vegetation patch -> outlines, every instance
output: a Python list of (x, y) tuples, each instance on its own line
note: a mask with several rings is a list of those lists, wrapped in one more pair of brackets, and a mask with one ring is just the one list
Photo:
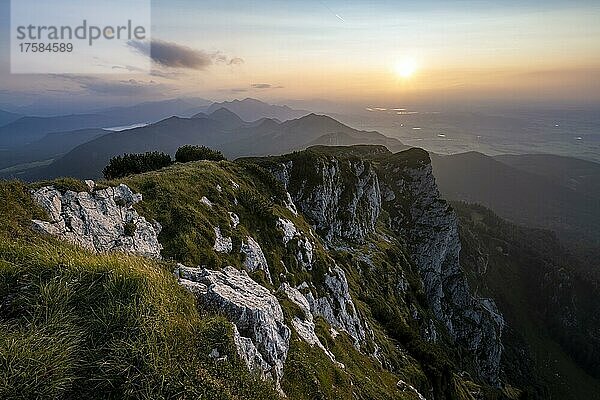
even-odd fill
[(52, 180), (37, 182), (30, 185), (30, 188), (34, 190), (44, 187), (49, 186), (53, 186), (55, 189), (64, 194), (68, 191), (78, 192), (85, 192), (89, 190), (89, 188), (85, 182), (81, 180), (73, 178), (68, 178), (59, 178)]
[(158, 170), (173, 164), (171, 158), (168, 154), (154, 151), (141, 154), (124, 154), (124, 155), (111, 158), (108, 165), (103, 170), (103, 174), (106, 180), (115, 179), (135, 174)]
[(175, 155), (175, 159), (177, 162), (184, 163), (195, 161), (220, 161), (225, 160), (224, 155), (219, 151), (211, 149), (205, 146), (185, 145), (178, 149)]

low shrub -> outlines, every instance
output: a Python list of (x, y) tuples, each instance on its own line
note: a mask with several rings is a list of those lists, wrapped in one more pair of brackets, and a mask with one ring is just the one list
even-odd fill
[(120, 178), (127, 176), (161, 169), (172, 164), (172, 161), (170, 156), (164, 153), (155, 151), (141, 154), (125, 154), (121, 156), (113, 157), (103, 171), (104, 178), (108, 180)]
[(220, 161), (225, 160), (224, 155), (220, 151), (214, 150), (204, 146), (185, 145), (179, 148), (176, 153), (175, 158), (177, 162), (185, 163), (187, 162), (207, 160), (208, 161)]

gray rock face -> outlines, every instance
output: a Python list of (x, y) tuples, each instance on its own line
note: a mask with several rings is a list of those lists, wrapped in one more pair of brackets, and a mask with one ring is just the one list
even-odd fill
[(310, 166), (307, 174), (306, 168), (296, 168), (291, 161), (280, 165), (278, 170), (274, 171), (275, 176), (284, 184), (294, 202), (301, 212), (315, 223), (317, 229), (328, 240), (340, 238), (360, 241), (375, 230), (375, 223), (381, 211), (381, 196), (377, 174), (370, 163), (360, 160), (344, 160), (340, 161), (334, 157), (328, 158), (319, 158), (315, 164)]
[[(457, 218), (449, 206), (439, 195), (427, 156), (424, 152), (415, 151), (391, 157), (380, 163), (320, 154), (298, 166), (295, 160), (279, 164), (272, 172), (284, 185), (300, 211), (314, 223), (318, 231), (330, 245), (337, 246), (333, 241), (346, 239), (359, 242), (374, 231), (376, 222), (383, 208), (390, 215), (390, 229), (407, 242), (410, 257), (417, 266), (425, 289), (428, 302), (437, 320), (445, 327), (452, 338), (473, 355), (480, 376), (493, 384), (497, 384), (502, 350), (501, 337), (504, 322), (492, 300), (475, 299), (471, 294), (459, 261), (460, 246)], [(314, 315), (322, 315), (335, 329), (344, 330), (354, 337), (358, 344), (366, 336), (357, 317), (338, 304), (345, 303), (344, 279), (335, 279), (342, 275), (332, 271), (325, 281), (331, 296), (316, 299), (312, 293), (304, 293)], [(296, 233), (284, 220), (278, 224), (284, 235), (284, 241), (289, 241)], [(437, 341), (438, 335), (432, 322), (427, 329), (427, 340)], [(408, 286), (400, 284), (399, 291), (406, 290)]]
[(296, 237), (301, 236), (297, 229), (295, 225), (291, 221), (282, 218), (278, 218), (277, 226), (283, 235), (283, 242), (286, 246), (290, 241)]
[(295, 330), (299, 334), (300, 338), (312, 346), (317, 346), (339, 367), (344, 368), (344, 365), (336, 361), (334, 356), (322, 343), (315, 333), (315, 328), (314, 319), (310, 309), (310, 304), (304, 295), (297, 289), (292, 287), (285, 282), (280, 288), (292, 302), (298, 306), (304, 314), (304, 319), (294, 315), (292, 320), (292, 324)]
[(350, 335), (354, 340), (355, 347), (359, 350), (361, 345), (365, 343), (367, 336), (364, 323), (361, 319), (350, 295), (347, 280), (344, 271), (336, 265), (325, 276), (325, 283), (328, 294), (322, 297), (316, 297), (306, 283), (302, 285), (298, 288), (309, 303), (312, 314), (316, 316), (321, 316), (330, 326), (339, 331), (344, 331)]
[(228, 213), (230, 217), (231, 223), (232, 228), (235, 229), (237, 228), (240, 222), (240, 219), (238, 215), (232, 212), (230, 212)]
[(248, 236), (245, 241), (242, 242), (241, 248), (241, 252), (245, 257), (244, 262), (244, 266), (248, 271), (253, 272), (257, 270), (262, 270), (265, 274), (269, 282), (272, 283), (269, 267), (265, 256), (260, 246), (252, 237)]
[[(77, 193), (70, 190), (63, 194), (51, 186), (44, 187), (31, 193), (33, 197), (49, 215), (49, 221), (33, 220), (34, 228), (43, 233), (54, 235), (90, 250), (98, 252), (117, 251), (132, 253), (159, 259), (162, 248), (157, 238), (161, 228), (157, 222), (150, 223), (136, 212), (132, 206), (142, 200), (142, 196), (134, 193), (124, 184), (118, 186), (92, 192), (83, 192)], [(93, 182), (89, 181), (87, 186), (94, 188)]]
[(296, 259), (300, 265), (309, 270), (312, 268), (313, 263), (314, 249), (310, 239), (297, 229), (293, 222), (279, 217), (276, 225), (283, 235), (283, 242), (286, 248), (291, 241), (296, 240), (297, 248)]
[(239, 271), (232, 267), (227, 267), (220, 271), (213, 271), (202, 268), (190, 268), (180, 265), (176, 271), (180, 283), (189, 290), (206, 306), (223, 313), (233, 322), (236, 328), (234, 338), (241, 357), (249, 367), (261, 373), (263, 377), (273, 379), (278, 387), (283, 373), (283, 368), (289, 347), (290, 330), (284, 323), (283, 311), (276, 298), (268, 290), (251, 279), (245, 271)]
[(260, 373), (263, 379), (267, 378), (266, 372), (271, 370), (271, 368), (257, 348), (251, 338), (241, 336), (237, 327), (234, 323), (233, 325), (234, 341), (236, 346), (237, 352), (242, 361), (244, 362), (250, 371), (256, 371)]
[(286, 191), (286, 198), (285, 205), (286, 207), (293, 215), (298, 216), (298, 213), (296, 205), (295, 205), (291, 196), (288, 191), (287, 193)]
[(230, 253), (233, 248), (233, 243), (231, 237), (224, 237), (221, 233), (220, 228), (214, 226), (215, 238), (215, 243), (213, 248), (216, 252), (223, 253)]
[[(497, 384), (502, 350), (501, 335), (504, 323), (493, 301), (476, 299), (470, 293), (459, 259), (461, 247), (458, 232), (458, 219), (447, 202), (440, 198), (430, 164), (424, 163), (419, 167), (387, 166), (386, 176), (394, 178), (393, 186), (394, 194), (383, 206), (390, 211), (392, 228), (406, 238), (413, 261), (418, 267), (424, 286), (428, 303), (437, 319), (445, 325), (451, 337), (458, 343), (473, 353), (479, 374), (493, 384)], [(405, 199), (403, 202), (392, 201), (397, 198)], [(430, 332), (431, 338), (436, 338), (436, 334)]]

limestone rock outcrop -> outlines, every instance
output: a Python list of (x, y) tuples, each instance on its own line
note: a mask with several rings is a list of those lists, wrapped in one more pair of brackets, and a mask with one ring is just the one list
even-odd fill
[[(436, 318), (446, 329), (453, 340), (471, 353), (474, 358), (478, 374), (493, 385), (497, 385), (502, 351), (501, 336), (504, 323), (492, 300), (475, 298), (470, 292), (459, 258), (461, 248), (458, 233), (458, 219), (448, 203), (440, 197), (432, 171), (428, 153), (419, 149), (393, 154), (384, 149), (373, 149), (362, 158), (344, 153), (339, 156), (333, 151), (320, 149), (307, 152), (304, 157), (282, 157), (281, 161), (269, 168), (290, 194), (297, 207), (314, 225), (327, 244), (350, 251), (375, 230), (377, 221), (386, 223), (391, 231), (407, 245), (408, 255), (416, 266), (423, 284), (428, 304)], [(351, 304), (343, 275), (336, 270), (326, 275), (325, 283), (331, 295), (318, 298), (310, 292), (304, 294), (309, 302), (314, 315), (322, 315), (333, 328), (346, 331), (355, 339), (357, 346), (366, 335), (352, 307), (342, 307), (338, 304)], [(284, 241), (290, 241), (297, 234), (287, 221), (279, 221), (279, 226), (284, 235)], [(434, 324), (430, 324), (428, 339), (436, 341), (438, 336)], [(381, 219), (382, 211), (385, 211), (385, 220)]]
[(263, 271), (268, 280), (268, 281), (272, 283), (272, 279), (270, 273), (269, 267), (265, 256), (262, 249), (258, 243), (252, 237), (248, 236), (244, 242), (243, 240), (241, 247), (241, 251), (245, 258), (244, 261), (244, 266), (248, 271), (253, 272), (257, 270)]
[(273, 172), (283, 184), (288, 191), (297, 208), (316, 225), (317, 230), (327, 240), (340, 238), (360, 241), (375, 230), (375, 224), (381, 211), (381, 196), (377, 174), (370, 163), (362, 160), (339, 160), (334, 157), (329, 158), (318, 158), (314, 164), (309, 167), (295, 165), (293, 161), (280, 164)]
[(300, 338), (312, 346), (317, 346), (339, 367), (344, 368), (343, 364), (340, 363), (335, 360), (335, 356), (325, 347), (315, 333), (315, 328), (314, 319), (310, 309), (310, 304), (304, 295), (297, 289), (284, 282), (280, 288), (294, 304), (298, 306), (304, 315), (304, 317), (294, 316), (292, 320), (292, 324), (295, 330), (299, 334)]
[(233, 248), (233, 243), (232, 238), (223, 236), (219, 227), (214, 227), (215, 237), (215, 243), (212, 248), (217, 252), (222, 253), (230, 253)]
[(119, 251), (138, 254), (159, 259), (162, 247), (157, 239), (162, 227), (156, 222), (149, 222), (137, 213), (133, 206), (142, 200), (142, 195), (133, 193), (125, 184), (114, 187), (93, 191), (94, 185), (89, 181), (90, 192), (80, 192), (68, 191), (62, 193), (52, 186), (43, 187), (32, 192), (33, 199), (48, 213), (48, 221), (34, 220), (33, 225), (35, 229), (43, 233), (54, 235), (90, 250), (98, 252)]
[(367, 334), (365, 328), (365, 323), (361, 320), (350, 294), (347, 280), (344, 271), (336, 265), (329, 270), (324, 279), (327, 295), (322, 297), (317, 295), (312, 291), (307, 283), (301, 285), (297, 288), (303, 295), (309, 303), (311, 312), (315, 316), (321, 316), (332, 327), (338, 331), (344, 331), (353, 338), (356, 349), (366, 342)]
[(176, 271), (180, 283), (194, 294), (204, 306), (224, 314), (235, 324), (234, 337), (240, 357), (247, 363), (248, 367), (256, 370), (261, 373), (263, 377), (272, 379), (278, 386), (283, 374), (283, 368), (289, 348), (290, 329), (285, 325), (283, 311), (277, 299), (270, 291), (251, 279), (245, 271), (240, 271), (232, 267), (226, 267), (220, 271), (214, 271), (203, 268), (191, 268), (179, 265)]

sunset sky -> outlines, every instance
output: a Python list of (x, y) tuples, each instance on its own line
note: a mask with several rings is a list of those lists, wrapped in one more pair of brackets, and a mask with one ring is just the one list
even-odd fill
[[(152, 74), (134, 74), (87, 76), (10, 75), (9, 46), (10, 13), (8, 0), (0, 0), (1, 51), (0, 82), (0, 103), (26, 103), (45, 98), (66, 97), (92, 103), (119, 102), (133, 98), (137, 101), (188, 96), (194, 96), (217, 100), (252, 97), (275, 101), (299, 99), (319, 99), (339, 102), (391, 104), (400, 100), (426, 103), (430, 101), (534, 101), (556, 103), (599, 103), (600, 96), (600, 1), (381, 1), (260, 1), (256, 0), (208, 2), (189, 0), (155, 0), (152, 4), (152, 37), (169, 50), (168, 54), (185, 61), (155, 63)], [(59, 8), (63, 2), (59, 0), (52, 3)], [(197, 62), (186, 64), (189, 57)]]

